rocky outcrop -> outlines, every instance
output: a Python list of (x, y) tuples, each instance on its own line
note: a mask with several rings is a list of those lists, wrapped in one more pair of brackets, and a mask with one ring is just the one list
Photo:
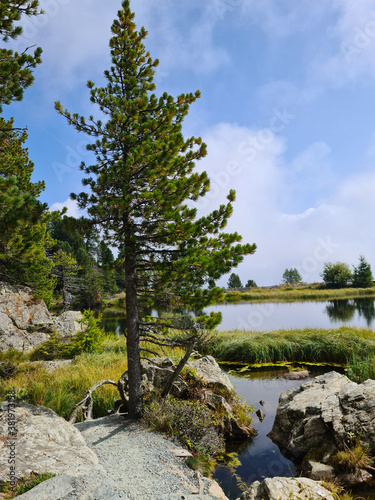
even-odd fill
[(190, 362), (186, 365), (195, 369), (199, 377), (202, 377), (206, 385), (211, 385), (222, 386), (229, 390), (233, 390), (233, 386), (230, 381), (228, 377), (221, 369), (214, 358), (211, 356), (206, 356)]
[(313, 481), (312, 479), (300, 477), (296, 478), (275, 477), (273, 478), (266, 478), (261, 483), (258, 481), (254, 482), (247, 491), (242, 494), (239, 500), (335, 500), (331, 493), (318, 482)]
[(336, 372), (329, 372), (297, 387), (286, 391), (281, 394), (274, 424), (269, 436), (279, 447), (283, 453), (294, 459), (300, 460), (309, 452), (313, 455), (319, 453), (318, 461), (327, 462), (330, 456), (348, 440), (348, 436), (360, 436), (361, 441), (368, 445), (370, 454), (375, 456), (375, 380), (368, 380), (361, 384), (350, 381), (347, 377)]
[[(43, 407), (37, 407), (24, 402), (15, 405), (3, 402), (0, 407), (0, 453), (0, 481), (7, 481), (11, 478), (19, 479), (28, 475), (32, 472), (38, 474), (46, 472), (57, 474), (65, 473), (74, 476), (91, 473), (95, 470), (99, 473), (101, 469), (96, 455), (86, 444), (80, 432), (74, 427), (50, 409)], [(9, 459), (14, 460), (13, 469), (10, 469)]]
[[(215, 393), (215, 388), (224, 388), (230, 392), (234, 391), (233, 387), (227, 376), (221, 369), (213, 357), (207, 356), (186, 364), (187, 366), (196, 370), (196, 376), (202, 379), (204, 387), (195, 393), (195, 399), (204, 403), (210, 408), (214, 410), (219, 410), (223, 416), (220, 430), (224, 436), (236, 438), (248, 437), (254, 434), (252, 427), (244, 425), (237, 419), (233, 413), (233, 408), (223, 395)], [(141, 361), (142, 379), (142, 391), (146, 393), (156, 389), (162, 391), (175, 368), (173, 361), (167, 357), (163, 357)], [(123, 401), (128, 401), (128, 375), (126, 371), (120, 378), (118, 385)], [(186, 382), (180, 376), (174, 385), (171, 394), (177, 396), (188, 388)], [(115, 404), (115, 409), (120, 408), (121, 412), (127, 412), (127, 403), (123, 405), (119, 399)]]
[(57, 317), (51, 316), (43, 300), (36, 300), (30, 288), (15, 286), (0, 282), (0, 351), (4, 351), (14, 349), (21, 351), (28, 351), (48, 340), (52, 331), (57, 331), (64, 336), (70, 336), (75, 334), (80, 328), (78, 321), (82, 316), (79, 312), (68, 311)]

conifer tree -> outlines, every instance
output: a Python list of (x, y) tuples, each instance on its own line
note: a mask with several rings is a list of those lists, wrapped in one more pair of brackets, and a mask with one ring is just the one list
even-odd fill
[[(35, 49), (33, 54), (28, 53), (28, 47), (22, 53), (14, 52), (13, 50), (0, 47), (0, 113), (2, 112), (4, 104), (7, 105), (14, 101), (22, 101), (24, 89), (30, 86), (34, 80), (32, 69), (41, 63), (41, 57), (42, 49), (39, 47)], [(7, 42), (10, 39), (15, 39), (22, 34), (22, 28), (20, 25), (14, 26), (15, 22), (19, 21), (23, 15), (31, 16), (43, 13), (38, 8), (39, 0), (29, 0), (31, 1), (17, 0), (12, 1), (6, 0), (0, 0), (0, 37), (3, 42)]]
[[(191, 205), (209, 190), (210, 183), (206, 173), (194, 173), (195, 161), (206, 156), (206, 146), (199, 137), (183, 138), (182, 123), (192, 103), (200, 96), (199, 92), (179, 95), (176, 99), (164, 92), (159, 98), (155, 94), (154, 74), (158, 61), (151, 58), (143, 43), (148, 33), (143, 27), (137, 32), (129, 0), (124, 0), (117, 19), (113, 22), (110, 44), (113, 65), (105, 72), (106, 86), (97, 88), (92, 81), (88, 82), (92, 103), (96, 104), (105, 118), (104, 122), (91, 116), (88, 120), (76, 113), (72, 114), (57, 101), (56, 108), (77, 129), (97, 139), (86, 147), (95, 153), (97, 161), (95, 165), (82, 164), (81, 168), (88, 175), (83, 182), (92, 191), (72, 195), (81, 208), (86, 208), (93, 221), (102, 227), (106, 241), (122, 250), (126, 286), (127, 342), (130, 418), (138, 416), (141, 390), (140, 342), (144, 340), (159, 343), (158, 333), (162, 327), (155, 318), (142, 318), (141, 306), (152, 305), (160, 297), (176, 296), (184, 306), (200, 310), (223, 293), (219, 288), (202, 288), (212, 279), (216, 280), (243, 260), (243, 256), (255, 252), (255, 245), (240, 245), (241, 237), (236, 233), (226, 233), (222, 231), (232, 213), (235, 194), (233, 190), (229, 191), (228, 202), (206, 216), (197, 218), (197, 209)], [(211, 328), (221, 317), (214, 316), (206, 321)]]
[(51, 245), (48, 229), (49, 214), (46, 206), (37, 199), (44, 188), (44, 182), (31, 183), (31, 176), (34, 166), (28, 157), (28, 150), (22, 146), (27, 137), (27, 132), (13, 129), (13, 119), (7, 121), (0, 117), (0, 266), (0, 279), (12, 283), (17, 283), (30, 286), (36, 290), (38, 296), (50, 302), (54, 281), (49, 279), (49, 273), (53, 263), (45, 255), (45, 249)]
[(359, 256), (359, 263), (357, 267), (354, 267), (353, 280), (353, 287), (367, 288), (373, 286), (373, 278), (370, 264), (366, 260), (364, 256)]

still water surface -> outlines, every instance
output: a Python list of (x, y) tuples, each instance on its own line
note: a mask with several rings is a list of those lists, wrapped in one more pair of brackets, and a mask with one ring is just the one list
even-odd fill
[(209, 307), (203, 310), (207, 313), (221, 311), (223, 319), (218, 328), (220, 330), (230, 330), (234, 329), (245, 330), (268, 330), (308, 328), (321, 328), (325, 329), (338, 327), (346, 325), (369, 328), (375, 326), (375, 315), (374, 298), (359, 298), (360, 299), (303, 302), (288, 302), (252, 303), (223, 304)]
[[(217, 329), (221, 330), (255, 330), (259, 331), (266, 330), (312, 328), (321, 328), (325, 329), (339, 327), (345, 325), (368, 328), (375, 328), (375, 313), (374, 298), (359, 298), (360, 299), (303, 302), (290, 302), (250, 303), (246, 302), (233, 304), (222, 304), (205, 308), (204, 313), (221, 311), (223, 320)], [(125, 331), (125, 312), (108, 310), (103, 312), (102, 321), (102, 327), (107, 331), (117, 332), (119, 335)]]
[[(252, 425), (257, 430), (257, 434), (252, 440), (232, 445), (228, 452), (237, 452), (241, 464), (235, 471), (241, 482), (248, 486), (256, 480), (262, 481), (264, 477), (273, 477), (277, 476), (290, 477), (295, 476), (294, 464), (282, 456), (278, 448), (267, 436), (273, 426), (280, 393), (286, 390), (306, 382), (312, 378), (301, 381), (283, 379), (282, 374), (288, 370), (274, 371), (251, 371), (244, 374), (234, 374), (230, 371), (229, 377), (236, 391), (247, 403), (263, 410), (266, 416), (261, 423), (255, 414)], [(215, 470), (214, 478), (219, 482), (228, 498), (232, 500), (239, 498), (242, 492), (234, 475), (227, 467), (221, 466)], [(371, 484), (354, 493), (363, 499), (375, 500), (375, 484)], [(333, 370), (327, 367), (309, 368), (311, 377)], [(264, 400), (264, 406), (260, 405), (260, 400)]]

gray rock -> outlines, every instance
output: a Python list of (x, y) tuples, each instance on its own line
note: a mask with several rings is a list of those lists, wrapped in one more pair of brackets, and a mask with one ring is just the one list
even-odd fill
[(53, 324), (55, 329), (65, 337), (71, 336), (73, 335), (82, 329), (82, 325), (80, 321), (83, 317), (81, 312), (77, 311), (66, 311), (57, 317), (53, 317)]
[(309, 372), (306, 370), (294, 370), (296, 371), (291, 371), (283, 374), (282, 377), (288, 380), (297, 380), (304, 379), (309, 377)]
[(29, 287), (14, 286), (0, 281), (0, 351), (4, 351), (14, 349), (21, 351), (28, 351), (48, 340), (52, 331), (57, 331), (64, 336), (71, 336), (81, 329), (81, 325), (78, 321), (82, 316), (81, 312), (69, 311), (57, 317), (53, 317), (49, 312), (44, 301), (35, 299), (32, 291)]
[(212, 356), (206, 356), (188, 363), (188, 366), (193, 368), (197, 370), (197, 374), (203, 378), (206, 384), (214, 384), (220, 386), (220, 385), (225, 387), (229, 390), (233, 390), (233, 386), (230, 381), (227, 375), (222, 371), (220, 367)]
[(281, 394), (274, 424), (269, 436), (280, 448), (283, 453), (295, 458), (301, 458), (311, 450), (318, 450), (320, 454), (319, 460), (325, 462), (335, 452), (342, 442), (347, 442), (348, 432), (357, 435), (361, 431), (361, 440), (368, 445), (370, 454), (375, 455), (375, 380), (368, 380), (361, 384), (356, 384), (343, 375), (336, 372), (330, 372), (300, 386), (286, 391)]
[(334, 468), (332, 466), (311, 460), (308, 460), (308, 467), (309, 471), (308, 475), (310, 479), (317, 480), (332, 480), (335, 476), (334, 472)]
[(335, 500), (331, 493), (317, 482), (307, 478), (295, 478), (275, 477), (273, 478), (266, 478), (261, 483), (258, 481), (254, 482), (247, 491), (242, 494), (239, 500), (314, 500)]
[[(7, 402), (3, 402), (0, 407), (0, 435), (9, 438), (0, 440), (0, 481), (9, 480), (10, 468), (8, 461), (11, 450), (14, 449), (15, 466), (14, 471), (18, 479), (33, 472), (38, 474), (46, 472), (76, 476), (87, 473), (91, 473), (95, 470), (100, 471), (97, 456), (86, 444), (80, 432), (74, 427), (50, 409), (43, 407), (37, 407), (23, 402), (9, 407)], [(10, 432), (9, 424), (10, 420), (15, 424)]]

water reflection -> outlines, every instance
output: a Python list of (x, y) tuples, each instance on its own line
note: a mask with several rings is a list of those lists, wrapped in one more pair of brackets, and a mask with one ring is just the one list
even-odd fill
[[(218, 330), (232, 330), (237, 329), (242, 330), (265, 331), (282, 329), (319, 328), (326, 329), (343, 325), (372, 328), (375, 324), (375, 305), (374, 298), (363, 298), (338, 300), (282, 303), (251, 303), (223, 304), (207, 307), (203, 313), (222, 312), (222, 322), (219, 326)], [(115, 332), (119, 335), (125, 333), (125, 310), (108, 310), (103, 312), (102, 319), (102, 327), (109, 332)], [(177, 311), (177, 317), (171, 311), (151, 310), (144, 313), (161, 317), (174, 322), (175, 326), (184, 328), (190, 325), (195, 312)]]
[(347, 322), (352, 320), (357, 312), (359, 317), (364, 319), (368, 327), (370, 328), (375, 317), (375, 313), (374, 298), (356, 298), (358, 299), (338, 300), (331, 300), (326, 307), (326, 311), (329, 317), (332, 322)]

